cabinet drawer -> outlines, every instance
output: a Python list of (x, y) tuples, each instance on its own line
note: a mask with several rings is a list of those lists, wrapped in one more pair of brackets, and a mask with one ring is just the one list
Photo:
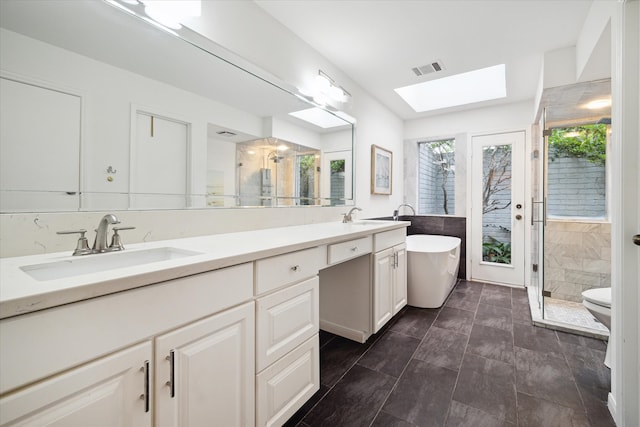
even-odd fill
[(318, 332), (319, 328), (319, 280), (317, 276), (301, 283), (261, 298), (257, 299), (256, 306), (257, 318), (256, 337), (256, 373), (261, 371)]
[(404, 228), (397, 229), (378, 233), (374, 235), (374, 253), (385, 249), (406, 242), (406, 229)]
[(329, 245), (327, 255), (328, 264), (330, 265), (342, 262), (352, 258), (355, 258), (368, 253), (371, 253), (372, 249), (372, 240), (370, 236), (361, 238), (335, 244)]
[(256, 376), (257, 391), (256, 402), (256, 421), (258, 426), (282, 426), (319, 388), (320, 377), (319, 360), (319, 342), (318, 333), (284, 357)]
[(313, 248), (285, 254), (269, 258), (262, 259), (255, 262), (255, 294), (259, 295), (313, 276), (317, 275), (322, 261), (322, 252), (320, 247)]

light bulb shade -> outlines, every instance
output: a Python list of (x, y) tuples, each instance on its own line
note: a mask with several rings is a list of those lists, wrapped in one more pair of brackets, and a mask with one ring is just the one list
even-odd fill
[(201, 0), (141, 0), (145, 7), (145, 13), (153, 20), (165, 26), (173, 29), (177, 29), (181, 28), (181, 24), (186, 18), (201, 16)]
[(328, 93), (330, 98), (337, 101), (341, 101), (344, 97), (344, 93), (342, 89), (336, 86), (331, 86), (329, 89), (329, 93)]
[(323, 75), (319, 73), (316, 77), (315, 81), (315, 85), (317, 89), (321, 91), (325, 91), (329, 89), (331, 87), (331, 83), (329, 79)]

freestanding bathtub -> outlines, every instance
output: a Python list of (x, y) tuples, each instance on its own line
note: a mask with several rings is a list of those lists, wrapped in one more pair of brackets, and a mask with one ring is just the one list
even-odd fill
[(433, 235), (418, 235), (408, 235), (406, 239), (408, 259), (407, 271), (408, 289), (408, 305), (423, 308), (438, 308), (443, 304), (456, 282), (459, 268), (461, 239), (457, 237)]

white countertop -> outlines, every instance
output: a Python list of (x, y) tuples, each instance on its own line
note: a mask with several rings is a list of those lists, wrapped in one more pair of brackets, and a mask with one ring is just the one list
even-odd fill
[[(409, 221), (379, 221), (367, 220), (345, 224), (338, 222), (324, 223), (204, 236), (127, 245), (125, 240), (125, 251), (76, 257), (71, 256), (72, 248), (65, 252), (0, 259), (0, 319), (14, 316), (113, 293), (174, 279), (303, 249), (342, 241), (408, 226)], [(19, 267), (89, 257), (105, 257), (145, 249), (166, 247), (202, 253), (201, 254), (175, 259), (52, 280), (40, 281), (23, 272)]]

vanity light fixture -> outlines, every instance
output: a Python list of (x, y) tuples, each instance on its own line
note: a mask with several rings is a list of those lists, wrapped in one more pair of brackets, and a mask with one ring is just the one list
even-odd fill
[(321, 70), (318, 70), (318, 74), (315, 79), (311, 95), (316, 103), (320, 105), (325, 105), (333, 101), (344, 103), (348, 102), (352, 95), (342, 87), (336, 84), (334, 80)]
[(182, 26), (182, 22), (189, 18), (201, 16), (201, 0), (140, 0), (145, 7), (145, 13), (148, 17), (164, 26), (173, 29), (180, 29)]

